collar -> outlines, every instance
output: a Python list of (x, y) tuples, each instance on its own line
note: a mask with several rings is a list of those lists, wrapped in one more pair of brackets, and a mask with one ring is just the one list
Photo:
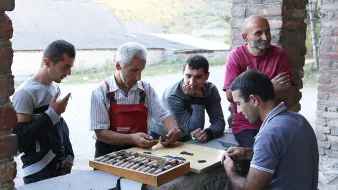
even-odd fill
[(144, 86), (144, 82), (142, 81), (137, 81), (137, 83), (132, 86), (130, 90), (130, 91), (133, 90), (141, 89), (141, 90), (145, 91)]
[(265, 125), (267, 125), (267, 123), (277, 115), (283, 112), (287, 111), (287, 109), (284, 103), (285, 102), (282, 102), (272, 110), (268, 115), (264, 121), (262, 125), (261, 129), (265, 128)]
[[(122, 91), (118, 86), (115, 79), (115, 73), (109, 78), (110, 90), (112, 92), (116, 92), (114, 91), (120, 90)], [(144, 87), (144, 82), (142, 81), (136, 81), (138, 82), (134, 84), (130, 89), (130, 91), (138, 89), (144, 90), (145, 92)]]

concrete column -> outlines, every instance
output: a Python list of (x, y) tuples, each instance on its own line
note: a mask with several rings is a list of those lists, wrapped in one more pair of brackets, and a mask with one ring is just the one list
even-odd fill
[(321, 36), (319, 50), (319, 56), (320, 60), (319, 69), (318, 99), (317, 103), (316, 132), (320, 154), (323, 155), (325, 154), (331, 157), (338, 157), (338, 11), (338, 2), (334, 0), (324, 0), (322, 10)]
[(12, 23), (5, 13), (5, 11), (12, 11), (14, 8), (14, 0), (2, 0), (0, 3), (0, 151), (0, 190), (14, 189), (14, 184), (13, 180), (16, 175), (16, 163), (14, 160), (14, 156), (17, 152), (17, 136), (12, 134), (12, 127), (16, 124), (17, 120), (16, 113), (13, 108), (12, 104), (9, 98), (14, 92), (14, 78), (11, 73), (11, 67), (13, 59), (13, 51), (10, 40), (13, 34), (13, 30)]

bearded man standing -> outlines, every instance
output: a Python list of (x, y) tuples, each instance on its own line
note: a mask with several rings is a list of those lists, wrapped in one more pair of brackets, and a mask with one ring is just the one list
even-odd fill
[[(238, 142), (240, 147), (253, 147), (254, 139), (258, 132), (261, 125), (261, 123), (255, 124), (251, 124), (244, 115), (238, 113), (235, 105), (233, 102), (232, 92), (230, 88), (232, 83), (237, 76), (246, 71), (251, 69), (260, 71), (270, 79), (273, 85), (277, 101), (280, 102), (286, 101), (290, 102), (292, 95), (292, 71), (289, 57), (283, 49), (279, 47), (270, 44), (271, 42), (271, 35), (269, 23), (267, 19), (263, 17), (253, 15), (247, 18), (244, 23), (242, 37), (245, 41), (247, 43), (234, 49), (229, 55), (226, 64), (225, 80), (223, 90), (226, 91), (226, 95), (229, 102), (233, 104), (234, 112), (232, 123), (232, 130), (235, 137)], [(243, 175), (247, 173), (250, 163), (248, 163), (241, 167)]]

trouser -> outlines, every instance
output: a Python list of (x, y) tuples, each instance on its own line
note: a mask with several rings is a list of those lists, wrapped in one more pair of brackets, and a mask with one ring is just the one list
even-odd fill
[(69, 173), (65, 173), (60, 170), (58, 170), (56, 165), (57, 163), (55, 159), (53, 159), (47, 166), (40, 171), (34, 174), (27, 176), (23, 177), (24, 183), (27, 184), (36, 182), (47, 179), (63, 175), (68, 174)]
[[(235, 137), (240, 147), (253, 148), (254, 140), (254, 138), (257, 134), (259, 130), (253, 129), (247, 129), (245, 130), (244, 130), (235, 135)], [(241, 176), (245, 176), (247, 175), (250, 168), (250, 160), (239, 160), (241, 161), (236, 161), (239, 167), (239, 172)]]
[(119, 150), (128, 149), (134, 147), (134, 145), (114, 145), (110, 145), (102, 142), (98, 140), (96, 140), (95, 147), (95, 158), (108, 154), (112, 152), (119, 151)]

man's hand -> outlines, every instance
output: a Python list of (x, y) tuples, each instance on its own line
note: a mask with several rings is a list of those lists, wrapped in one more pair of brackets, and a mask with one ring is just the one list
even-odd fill
[(271, 78), (271, 82), (274, 84), (272, 85), (282, 85), (287, 86), (291, 85), (291, 81), (288, 73), (287, 72), (284, 72), (280, 73), (277, 75), (272, 79)]
[(177, 141), (180, 140), (182, 133), (182, 131), (180, 129), (176, 128), (175, 129), (171, 129), (166, 136), (167, 140), (163, 142), (162, 141), (162, 137), (160, 137), (160, 142), (163, 146), (167, 146), (171, 144), (173, 144)]
[(247, 156), (245, 148), (239, 147), (231, 147), (226, 151), (229, 156), (234, 160), (246, 160), (247, 158)]
[(225, 151), (221, 159), (221, 165), (222, 163), (224, 167), (227, 174), (231, 173), (235, 173), (236, 171), (236, 166), (234, 162), (231, 158), (228, 153), (228, 151)]
[(202, 91), (200, 90), (195, 89), (194, 86), (190, 85), (185, 85), (185, 84), (182, 86), (184, 94), (194, 97), (203, 97), (202, 95)]
[(201, 142), (205, 142), (209, 140), (206, 132), (203, 130), (199, 128), (197, 129), (192, 132), (191, 131), (191, 135), (198, 141)]
[(66, 161), (63, 165), (62, 169), (62, 173), (64, 174), (68, 174), (71, 173), (72, 167), (73, 165), (67, 162)]
[(63, 175), (71, 173), (72, 166), (73, 165), (69, 163), (64, 161), (60, 161), (62, 162), (58, 162), (56, 165), (56, 170), (61, 172)]
[(65, 112), (68, 102), (69, 98), (71, 94), (72, 93), (67, 94), (62, 100), (58, 101), (57, 102), (57, 98), (59, 94), (58, 92), (53, 98), (50, 103), (49, 106), (52, 107), (57, 114), (60, 115)]
[(133, 144), (134, 144), (139, 147), (142, 148), (150, 148), (157, 144), (158, 142), (159, 141), (150, 136), (144, 133), (139, 132), (139, 133), (130, 134), (132, 135), (132, 140)]
[(276, 100), (281, 101), (286, 101), (286, 100), (291, 103), (292, 103), (293, 99), (292, 84), (288, 73), (284, 72), (283, 73), (279, 73), (277, 76), (272, 79), (271, 80), (271, 81), (273, 84), (274, 89), (276, 97)]

